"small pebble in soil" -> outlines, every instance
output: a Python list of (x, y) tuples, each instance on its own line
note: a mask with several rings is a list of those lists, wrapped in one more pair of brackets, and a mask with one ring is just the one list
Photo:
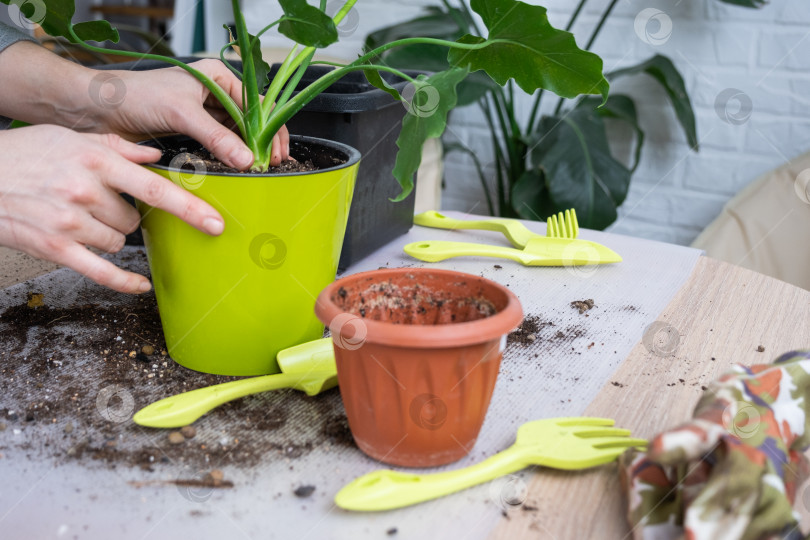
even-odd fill
[(386, 532), (387, 535), (390, 536), (396, 535), (398, 532), (398, 531), (397, 527), (390, 527)]
[(73, 432), (74, 428), (73, 424), (72, 422), (68, 422), (63, 429), (64, 433), (69, 434)]
[(149, 345), (146, 345), (142, 347), (141, 352), (146, 355), (150, 355), (154, 354), (155, 350), (153, 346)]
[(305, 498), (310, 496), (315, 490), (315, 486), (311, 485), (304, 485), (297, 487), (294, 491), (295, 496), (301, 498)]
[(42, 293), (29, 292), (27, 296), (28, 296), (27, 305), (28, 308), (35, 308), (44, 306), (44, 294)]
[(213, 469), (205, 476), (205, 480), (209, 482), (214, 486), (218, 486), (222, 484), (224, 480), (224, 471), (217, 469)]
[(765, 350), (764, 346), (760, 345), (759, 345), (756, 350), (758, 352), (764, 352)]
[(586, 299), (582, 300), (574, 301), (570, 303), (571, 307), (578, 309), (580, 314), (582, 314), (586, 311), (591, 310), (594, 306), (594, 299)]
[(185, 442), (185, 438), (181, 432), (177, 431), (173, 431), (168, 434), (167, 438), (169, 443), (173, 445), (181, 444)]
[(7, 427), (6, 423), (0, 422), (0, 432), (5, 431)]
[(184, 438), (189, 439), (194, 438), (196, 434), (196, 429), (194, 426), (188, 425), (188, 426), (181, 427), (180, 432)]

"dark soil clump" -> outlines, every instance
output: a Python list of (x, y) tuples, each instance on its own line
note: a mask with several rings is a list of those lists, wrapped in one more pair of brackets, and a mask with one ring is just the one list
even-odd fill
[(580, 314), (582, 314), (594, 307), (594, 299), (586, 299), (584, 300), (580, 300), (571, 302), (571, 307), (578, 309)]
[(507, 344), (517, 344), (525, 347), (533, 344), (540, 340), (540, 332), (547, 327), (555, 326), (553, 322), (545, 321), (537, 315), (530, 315), (525, 317), (520, 326), (508, 335), (507, 340)]

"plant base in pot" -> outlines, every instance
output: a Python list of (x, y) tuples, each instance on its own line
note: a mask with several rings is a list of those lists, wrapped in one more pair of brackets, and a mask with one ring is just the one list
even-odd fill
[(322, 291), (315, 306), (318, 317), (332, 332), (340, 390), (353, 436), (360, 449), (375, 459), (399, 466), (426, 467), (454, 462), (467, 454), (475, 443), (492, 396), (507, 335), (522, 320), (522, 309), (516, 296), (503, 286), (481, 277), (447, 270), (400, 268), (360, 273), (340, 279)]
[(183, 366), (203, 372), (227, 375), (260, 375), (279, 371), (274, 357), (281, 349), (321, 337), (324, 328), (312, 313), (316, 293), (334, 280), (360, 157), (357, 151), (346, 145), (305, 137), (292, 137), (290, 154), (301, 162), (309, 159), (322, 169), (313, 172), (267, 175), (220, 173), (208, 174), (199, 160), (189, 160), (189, 153), (199, 144), (185, 137), (170, 137), (154, 142), (159, 148), (173, 147), (178, 155), (167, 164), (148, 167), (211, 204), (225, 219), (225, 231), (218, 237), (208, 236), (167, 213), (139, 202), (145, 243), (165, 336), (170, 356)]

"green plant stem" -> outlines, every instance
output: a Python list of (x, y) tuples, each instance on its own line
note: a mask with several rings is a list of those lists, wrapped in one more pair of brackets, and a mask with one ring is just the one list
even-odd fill
[(478, 101), (483, 112), (490, 130), (491, 138), (495, 160), (496, 177), (497, 183), (496, 188), (498, 196), (499, 207), (498, 212), (501, 216), (506, 205), (506, 200), (503, 173), (501, 166), (502, 160), (502, 150), (497, 135), (497, 131), (495, 127), (494, 122), (491, 116), (491, 109), (485, 97)]
[[(268, 122), (271, 114), (271, 110), (275, 110), (275, 102), (280, 92), (294, 72), (302, 65), (306, 66), (307, 59), (311, 59), (316, 49), (315, 47), (306, 47), (290, 60), (290, 57), (298, 47), (296, 46), (285, 61), (286, 65), (282, 65), (267, 92), (262, 108), (263, 122)], [(348, 0), (341, 9), (332, 17), (333, 23), (337, 26), (351, 10), (357, 0)]]
[(224, 55), (227, 50), (234, 45), (236, 45), (236, 41), (231, 41), (222, 47), (219, 54), (220, 59), (232, 73), (239, 78), (241, 78), (241, 73), (226, 59)]
[[(618, 2), (620, 0), (612, 0), (611, 2), (602, 15), (590, 37), (584, 49), (589, 51), (597, 38), (607, 19)], [(559, 114), (565, 101), (565, 98), (560, 98), (554, 111), (555, 116)]]
[(454, 144), (449, 148), (448, 152), (454, 150), (463, 152), (469, 155), (473, 161), (482, 186), (490, 215), (495, 215), (495, 209), (489, 187), (487, 184), (486, 177), (484, 173), (483, 168), (478, 157), (474, 151), (460, 144)]
[(243, 71), (242, 81), (243, 93), (243, 111), (247, 133), (244, 140), (254, 155), (254, 162), (250, 170), (256, 172), (265, 171), (269, 166), (271, 149), (258, 146), (256, 135), (260, 134), (262, 121), (260, 93), (256, 79), (255, 68), (252, 51), (253, 47), (259, 41), (252, 42), (251, 37), (248, 33), (244, 17), (240, 10), (239, 0), (232, 0), (232, 5), (235, 22), (236, 31), (242, 59)]
[[(544, 90), (540, 89), (537, 93), (532, 108), (527, 126), (527, 133), (532, 133), (543, 94)], [(570, 31), (575, 23), (587, 0), (580, 0), (580, 1), (569, 20), (568, 24), (566, 26), (565, 30)]]
[[(333, 83), (351, 71), (363, 70), (371, 68), (393, 73), (411, 82), (415, 80), (398, 70), (382, 65), (365, 63), (389, 49), (400, 46), (419, 43), (427, 43), (440, 45), (450, 48), (457, 48), (471, 50), (481, 49), (501, 40), (493, 40), (475, 44), (464, 44), (446, 40), (431, 38), (403, 38), (383, 45), (359, 57), (352, 63), (328, 73), (313, 82), (283, 106), (272, 108), (272, 105), (268, 105), (268, 98), (265, 98), (265, 106), (273, 111), (268, 117), (259, 136), (260, 144), (271, 141), (274, 134), (296, 113), (307, 103)], [(302, 54), (307, 50), (303, 49)]]
[(283, 93), (278, 99), (275, 106), (283, 106), (289, 99), (295, 89), (298, 85), (310, 63), (311, 59), (314, 54), (313, 50), (307, 59), (306, 57), (303, 62), (299, 67), (295, 74), (287, 83)]
[(87, 50), (104, 54), (112, 54), (140, 59), (146, 59), (160, 61), (182, 68), (201, 82), (223, 106), (227, 113), (232, 117), (243, 136), (245, 131), (244, 119), (241, 111), (234, 100), (218, 85), (203, 73), (188, 65), (180, 61), (170, 57), (146, 53), (124, 51), (94, 46), (84, 41), (76, 34), (71, 25), (68, 29), (75, 42)]
[(259, 144), (269, 144), (276, 132), (291, 118), (316, 96), (348, 73), (371, 68), (379, 71), (390, 72), (410, 82), (416, 82), (413, 78), (397, 69), (382, 65), (366, 64), (354, 65), (354, 63), (341, 68), (336, 69), (322, 76), (312, 83), (283, 105), (272, 109), (272, 113), (259, 136)]
[(493, 100), (497, 118), (500, 126), (506, 147), (509, 160), (510, 177), (515, 178), (515, 168), (518, 162), (521, 158), (517, 151), (512, 134), (509, 129), (508, 117), (509, 115), (508, 108), (504, 96), (497, 92), (492, 92)]

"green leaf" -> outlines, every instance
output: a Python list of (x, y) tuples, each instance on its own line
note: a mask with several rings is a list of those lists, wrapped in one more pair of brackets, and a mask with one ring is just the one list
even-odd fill
[[(265, 88), (269, 83), (268, 75), (271, 70), (270, 65), (264, 61), (261, 50), (261, 40), (254, 35), (248, 33), (249, 46), (252, 60), (253, 60), (253, 68), (259, 92), (262, 93)], [(244, 51), (236, 50), (241, 57)], [(233, 48), (238, 49), (238, 47)]]
[(278, 28), (280, 33), (298, 43), (307, 46), (322, 48), (338, 41), (337, 29), (331, 18), (326, 13), (315, 7), (310, 5), (304, 0), (278, 0), (285, 14)]
[(499, 84), (504, 86), (510, 77), (527, 93), (531, 94), (540, 88), (549, 90), (563, 97), (572, 98), (582, 94), (600, 94), (607, 100), (609, 85), (602, 73), (602, 61), (600, 57), (590, 52), (579, 49), (571, 33), (553, 28), (548, 21), (545, 8), (526, 4), (515, 0), (471, 0), (471, 8), (481, 16), (489, 31), (488, 40), (471, 34), (458, 39), (458, 43), (471, 44), (488, 43), (485, 48), (470, 50), (454, 48), (450, 52), (448, 58), (452, 66), (466, 67), (471, 71), (483, 69)]
[(635, 104), (631, 98), (627, 96), (619, 94), (612, 94), (605, 105), (601, 107), (599, 99), (595, 98), (585, 98), (578, 103), (576, 107), (585, 107), (593, 110), (602, 117), (621, 120), (629, 124), (636, 134), (636, 145), (634, 153), (634, 163), (630, 170), (634, 173), (639, 163), (645, 135), (638, 122)]
[(606, 75), (611, 80), (622, 76), (643, 73), (649, 75), (659, 82), (669, 97), (674, 108), (677, 118), (683, 129), (689, 145), (697, 151), (699, 146), (696, 130), (696, 122), (694, 112), (681, 75), (670, 59), (662, 55), (656, 55), (648, 60), (637, 65), (611, 72)]
[[(76, 39), (72, 37), (69, 30), (72, 25), (71, 21), (75, 12), (75, 5), (73, 0), (47, 0), (47, 2), (33, 2), (26, 0), (0, 0), (4, 4), (18, 6), (22, 14), (32, 22), (39, 24), (47, 34), (56, 37), (63, 37), (74, 43)], [(89, 41), (110, 41), (117, 42), (119, 38), (117, 31), (111, 27), (107, 21), (90, 21), (75, 25), (74, 30), (81, 39)]]
[(396, 143), (399, 149), (393, 173), (402, 188), (402, 192), (393, 201), (400, 201), (407, 197), (413, 189), (413, 177), (421, 162), (422, 147), (427, 139), (440, 137), (445, 131), (448, 113), (457, 103), (456, 87), (468, 73), (466, 69), (453, 68), (427, 77), (420, 75), (415, 86), (409, 110), (402, 122), (402, 128)]
[(376, 69), (365, 69), (363, 71), (366, 78), (370, 84), (394, 97), (398, 101), (402, 99), (399, 92), (394, 88), (387, 84)]
[(89, 21), (77, 23), (73, 27), (75, 33), (84, 41), (92, 41), (99, 42), (110, 41), (117, 44), (119, 38), (119, 34), (117, 30), (111, 26), (109, 22), (101, 20)]
[(541, 221), (558, 211), (550, 199), (544, 173), (541, 169), (529, 169), (524, 172), (513, 185), (511, 193), (511, 199), (514, 209), (520, 217), (537, 221)]
[(478, 71), (467, 76), (458, 87), (458, 101), (457, 106), (463, 106), (478, 102), (478, 100), (485, 96), (487, 92), (501, 88), (486, 72)]
[(730, 4), (751, 8), (759, 8), (763, 7), (768, 4), (768, 0), (720, 0), (723, 2)]
[[(625, 200), (631, 177), (631, 171), (611, 156), (602, 115), (594, 108), (578, 107), (560, 117), (546, 117), (540, 122), (538, 133), (543, 134), (532, 151), (530, 157), (532, 165), (544, 171), (551, 200), (557, 209), (575, 208), (579, 223), (585, 228), (604, 229), (617, 218), (617, 207)], [(513, 199), (513, 206), (523, 218), (537, 219), (521, 208), (521, 201)]]

